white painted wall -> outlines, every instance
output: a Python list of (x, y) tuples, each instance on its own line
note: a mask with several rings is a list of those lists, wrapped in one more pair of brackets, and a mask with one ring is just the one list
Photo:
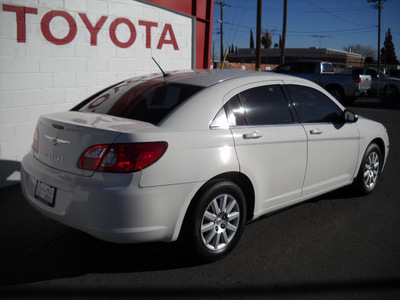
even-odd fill
[[(30, 149), (36, 121), (40, 115), (69, 109), (90, 95), (109, 85), (134, 76), (159, 71), (152, 60), (152, 55), (166, 70), (191, 69), (193, 64), (193, 18), (138, 1), (125, 0), (0, 0), (0, 160), (20, 160)], [(85, 15), (93, 27), (103, 16), (107, 18), (97, 34), (91, 35), (80, 14)], [(134, 35), (127, 25), (132, 23), (137, 36), (133, 43), (126, 48), (120, 47)], [(17, 15), (25, 16), (25, 23), (17, 24)], [(76, 33), (73, 37), (74, 29), (69, 25), (67, 20), (76, 24)], [(70, 41), (64, 45), (56, 44), (64, 38)], [(21, 31), (25, 27), (25, 42)], [(97, 37), (96, 44), (91, 40), (93, 36)], [(24, 14), (20, 7), (27, 7)], [(123, 23), (117, 25), (117, 19)], [(114, 32), (114, 43), (111, 36)]]

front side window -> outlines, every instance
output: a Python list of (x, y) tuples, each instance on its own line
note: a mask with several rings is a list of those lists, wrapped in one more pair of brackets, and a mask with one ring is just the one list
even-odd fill
[(266, 125), (287, 124), (294, 123), (284, 95), (279, 85), (268, 85), (249, 89), (240, 93), (229, 100), (224, 107), (226, 112), (229, 124), (237, 126), (247, 125), (252, 126)]
[(308, 87), (299, 85), (288, 85), (287, 87), (290, 93), (293, 100), (294, 107), (298, 113), (299, 117), (301, 123), (336, 123), (341, 119), (342, 113), (341, 109), (328, 97), (321, 92), (313, 88)]

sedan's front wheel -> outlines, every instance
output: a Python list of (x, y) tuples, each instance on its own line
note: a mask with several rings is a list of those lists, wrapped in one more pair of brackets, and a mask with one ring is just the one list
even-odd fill
[(214, 183), (209, 186), (202, 191), (196, 201), (190, 224), (189, 224), (191, 233), (189, 237), (192, 241), (192, 245), (197, 256), (204, 261), (214, 261), (222, 258), (228, 254), (236, 245), (243, 231), (246, 219), (246, 206), (245, 197), (239, 186), (230, 181), (221, 180)]
[(362, 194), (367, 194), (371, 192), (375, 189), (380, 174), (381, 168), (381, 157), (382, 159), (380, 148), (375, 144), (370, 144), (365, 153), (361, 164), (356, 183), (358, 190)]

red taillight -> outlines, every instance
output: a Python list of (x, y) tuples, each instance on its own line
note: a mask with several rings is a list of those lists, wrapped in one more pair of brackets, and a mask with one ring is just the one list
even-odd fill
[(353, 77), (353, 80), (357, 83), (361, 83), (361, 78), (359, 77)]
[(166, 151), (168, 144), (165, 142), (154, 142), (150, 143), (138, 143), (126, 144), (100, 145), (94, 146), (88, 149), (83, 155), (79, 163), (79, 166), (84, 169), (101, 171), (106, 172), (134, 172), (146, 168), (158, 160)]
[(32, 146), (33, 150), (37, 153), (39, 152), (39, 130), (37, 126), (34, 133), (34, 134)]
[(96, 170), (104, 156), (109, 147), (109, 145), (98, 145), (96, 146), (90, 147), (82, 156), (80, 160), (79, 165), (82, 169), (95, 170)]

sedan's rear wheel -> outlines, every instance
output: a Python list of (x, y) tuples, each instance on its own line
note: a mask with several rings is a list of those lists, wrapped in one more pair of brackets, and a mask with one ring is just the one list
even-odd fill
[(191, 231), (190, 237), (195, 252), (200, 259), (204, 261), (214, 261), (222, 258), (228, 254), (235, 246), (240, 238), (244, 228), (246, 216), (246, 208), (245, 197), (241, 189), (235, 183), (228, 181), (222, 180), (212, 184), (201, 192), (200, 197), (194, 200), (197, 202), (193, 211), (193, 215), (190, 223)]
[(371, 192), (375, 189), (380, 174), (381, 166), (381, 152), (379, 147), (375, 144), (371, 144), (367, 149), (364, 155), (360, 168), (357, 179), (356, 185), (359, 191), (363, 194), (367, 194)]

